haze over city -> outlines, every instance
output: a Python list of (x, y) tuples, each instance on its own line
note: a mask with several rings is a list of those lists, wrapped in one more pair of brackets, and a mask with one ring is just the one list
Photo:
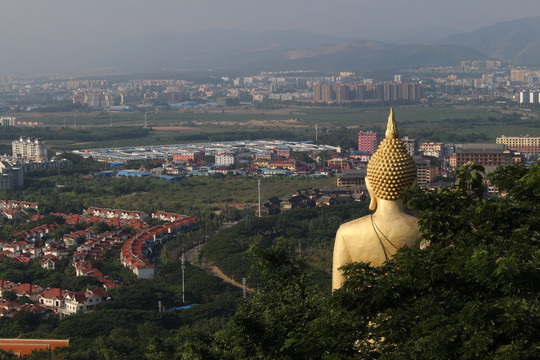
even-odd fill
[[(74, 55), (99, 45), (120, 43), (152, 34), (169, 33), (183, 34), (214, 29), (241, 30), (258, 32), (269, 31), (300, 30), (347, 40), (378, 40), (388, 42), (426, 42), (457, 33), (471, 31), (500, 22), (540, 15), (540, 3), (533, 0), (521, 0), (512, 2), (485, 0), (470, 2), (461, 0), (450, 2), (420, 0), (403, 2), (394, 0), (376, 1), (291, 1), (278, 0), (270, 2), (235, 0), (226, 2), (211, 0), (192, 2), (179, 2), (162, 0), (150, 2), (116, 1), (112, 2), (100, 0), (90, 2), (51, 0), (46, 2), (31, 0), (22, 2), (2, 1), (0, 17), (0, 46), (4, 55), (0, 63), (0, 73), (4, 75), (14, 72), (58, 71), (63, 59), (77, 60)], [(165, 47), (171, 46), (164, 35), (163, 42), (155, 45)], [(107, 58), (107, 53), (98, 53), (95, 58)], [(75, 69), (77, 65), (71, 63), (68, 67)], [(145, 47), (136, 50), (144, 54)]]

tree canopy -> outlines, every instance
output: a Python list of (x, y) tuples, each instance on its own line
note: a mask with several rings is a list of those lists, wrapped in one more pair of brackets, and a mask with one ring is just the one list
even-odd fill
[(458, 180), (454, 186), (436, 191), (417, 190), (409, 194), (409, 205), (415, 209), (427, 244), (422, 250), (402, 249), (380, 268), (363, 263), (350, 264), (343, 269), (348, 279), (341, 288), (329, 296), (308, 287), (309, 269), (291, 257), (291, 251), (279, 240), (271, 249), (257, 250), (259, 258), (258, 266), (267, 285), (260, 293), (243, 302), (225, 329), (217, 333), (211, 347), (213, 358), (249, 359), (533, 359), (540, 357), (540, 302), (538, 297), (540, 284), (540, 224), (538, 208), (540, 203), (540, 166), (525, 167), (520, 165), (498, 170), (491, 175), (491, 180), (505, 196), (501, 198), (485, 198), (482, 189), (483, 168), (470, 164), (457, 170)]

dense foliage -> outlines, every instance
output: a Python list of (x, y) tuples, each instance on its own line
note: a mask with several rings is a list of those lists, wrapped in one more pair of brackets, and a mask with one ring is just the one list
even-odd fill
[(500, 169), (493, 174), (492, 181), (506, 196), (501, 199), (484, 199), (481, 189), (482, 180), (480, 167), (472, 165), (458, 170), (458, 180), (455, 186), (437, 191), (418, 190), (412, 194), (410, 204), (416, 207), (424, 235), (429, 245), (422, 250), (402, 249), (394, 258), (377, 269), (362, 263), (351, 264), (344, 269), (348, 278), (343, 287), (322, 301), (320, 292), (305, 287), (308, 271), (281, 241), (268, 250), (259, 250), (259, 263), (265, 284), (260, 294), (243, 303), (225, 329), (217, 333), (210, 349), (211, 358), (250, 359), (492, 359), (537, 359), (540, 354), (539, 286), (540, 282), (540, 221), (538, 217), (540, 166), (534, 165), (528, 169), (522, 166)]
[(210, 260), (227, 274), (236, 278), (248, 277), (248, 285), (255, 286), (260, 279), (257, 273), (249, 272), (253, 264), (252, 257), (245, 252), (255, 243), (265, 247), (271, 246), (275, 240), (281, 237), (289, 241), (298, 255), (304, 257), (319, 270), (319, 275), (325, 278), (324, 282), (327, 286), (331, 267), (331, 250), (333, 246), (335, 233), (341, 224), (351, 219), (367, 214), (367, 203), (352, 202), (338, 206), (294, 209), (277, 215), (260, 218), (253, 217), (231, 228), (221, 230), (202, 250), (202, 255)]

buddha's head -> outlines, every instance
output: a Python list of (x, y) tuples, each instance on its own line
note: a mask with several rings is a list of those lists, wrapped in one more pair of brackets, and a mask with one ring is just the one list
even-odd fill
[(393, 109), (391, 109), (388, 119), (388, 123), (385, 137), (372, 157), (367, 166), (366, 186), (370, 194), (370, 210), (375, 210), (377, 205), (377, 199), (390, 200), (397, 200), (405, 188), (411, 187), (415, 183), (417, 170), (413, 158), (408, 152), (403, 141), (399, 139), (399, 135), (395, 121)]

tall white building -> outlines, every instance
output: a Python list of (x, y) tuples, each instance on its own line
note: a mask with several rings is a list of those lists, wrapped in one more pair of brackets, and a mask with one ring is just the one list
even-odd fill
[(15, 117), (6, 117), (2, 116), (4, 117), (0, 117), (0, 125), (3, 126), (17, 126), (17, 122)]
[(12, 142), (12, 157), (19, 157), (32, 160), (38, 162), (47, 160), (47, 147), (43, 139), (37, 138), (20, 137), (19, 139)]

